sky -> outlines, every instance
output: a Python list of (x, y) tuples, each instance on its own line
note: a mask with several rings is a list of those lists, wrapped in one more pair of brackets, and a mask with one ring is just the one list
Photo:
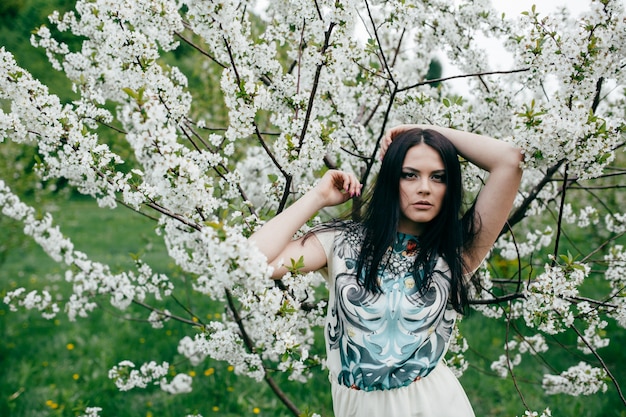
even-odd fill
[(547, 13), (564, 6), (570, 9), (573, 15), (576, 15), (587, 8), (589, 4), (590, 0), (507, 0), (491, 0), (493, 7), (504, 12), (509, 16), (513, 16), (524, 11), (530, 10), (533, 4), (535, 4), (538, 11), (542, 13)]

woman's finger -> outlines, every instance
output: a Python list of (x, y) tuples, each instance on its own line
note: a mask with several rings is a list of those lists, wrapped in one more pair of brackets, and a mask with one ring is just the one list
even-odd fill
[(345, 177), (344, 178), (344, 188), (343, 186), (344, 191), (352, 197), (360, 194), (361, 185), (359, 181), (355, 175), (350, 173), (344, 173)]
[(389, 131), (383, 138), (381, 142), (380, 160), (382, 160), (383, 159), (386, 152), (392, 141), (391, 131), (390, 133)]

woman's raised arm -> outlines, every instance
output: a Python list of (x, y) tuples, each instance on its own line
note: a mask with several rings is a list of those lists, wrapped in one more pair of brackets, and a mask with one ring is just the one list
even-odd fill
[(277, 215), (265, 224), (249, 238), (267, 257), (269, 265), (274, 267), (273, 278), (281, 278), (287, 271), (283, 264), (290, 265), (290, 259), (298, 260), (302, 256), (304, 263), (303, 272), (318, 270), (326, 265), (326, 257), (325, 252), (317, 238), (307, 239), (303, 244), (302, 239), (293, 240), (294, 234), (312, 217), (322, 208), (341, 204), (361, 193), (361, 184), (353, 174), (335, 170), (328, 170), (318, 184), (284, 211)]
[(383, 153), (397, 134), (411, 128), (429, 129), (434, 130), (442, 134), (450, 140), (461, 156), (480, 168), (489, 172), (489, 176), (476, 201), (475, 209), (480, 222), (480, 229), (470, 249), (465, 255), (466, 267), (470, 270), (477, 268), (492, 247), (507, 220), (520, 184), (522, 173), (520, 165), (523, 159), (520, 149), (505, 142), (481, 135), (443, 127), (419, 125), (402, 125), (390, 130), (383, 139), (382, 148)]

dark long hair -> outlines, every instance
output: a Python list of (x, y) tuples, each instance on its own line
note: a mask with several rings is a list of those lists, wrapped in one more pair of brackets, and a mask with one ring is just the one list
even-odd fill
[[(380, 291), (378, 280), (379, 267), (385, 267), (384, 260), (385, 254), (396, 238), (400, 214), (400, 182), (403, 164), (406, 154), (410, 148), (422, 143), (429, 146), (439, 153), (444, 164), (446, 189), (441, 210), (433, 220), (426, 224), (423, 232), (419, 237), (419, 249), (415, 261), (413, 272), (422, 293), (428, 290), (431, 284), (435, 262), (438, 256), (442, 256), (450, 268), (451, 284), (450, 300), (455, 310), (463, 314), (468, 304), (468, 287), (463, 277), (464, 271), (463, 252), (471, 243), (479, 226), (479, 219), (475, 218), (474, 205), (461, 217), (463, 195), (460, 164), (456, 150), (452, 143), (443, 135), (434, 130), (414, 128), (401, 133), (396, 136), (385, 153), (379, 173), (373, 187), (362, 223), (365, 231), (364, 240), (357, 263), (357, 277), (363, 277), (363, 286), (368, 290), (374, 292)], [(424, 278), (418, 280), (418, 274), (422, 269)]]

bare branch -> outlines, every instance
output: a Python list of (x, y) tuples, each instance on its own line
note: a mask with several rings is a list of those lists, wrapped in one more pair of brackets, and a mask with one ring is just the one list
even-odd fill
[(565, 161), (561, 160), (548, 169), (541, 181), (539, 181), (509, 218), (508, 223), (510, 228), (512, 227), (523, 219), (532, 202), (536, 200), (538, 195), (548, 182), (549, 183), (553, 176)]
[[(297, 150), (298, 155), (302, 148), (309, 125), (315, 99), (319, 85), (319, 82), (322, 68), (326, 65), (323, 61), (317, 66), (311, 91), (307, 105), (307, 109), (300, 136)], [(321, 55), (325, 54), (330, 45), (330, 39), (335, 23), (331, 22), (325, 33), (324, 43), (321, 49)]]
[(201, 54), (207, 57), (212, 61), (218, 65), (223, 68), (226, 68), (226, 66), (220, 62), (213, 56), (205, 50), (183, 35), (179, 32), (175, 32), (175, 35), (185, 42), (187, 44), (196, 50)]
[(402, 92), (416, 88), (424, 85), (428, 85), (448, 81), (455, 79), (467, 78), (480, 77), (488, 75), (509, 74), (524, 72), (529, 71), (531, 68), (524, 68), (520, 69), (501, 71), (493, 71), (477, 73), (467, 74), (463, 74), (452, 76), (426, 80), (420, 82), (409, 86), (398, 88), (397, 92)]

